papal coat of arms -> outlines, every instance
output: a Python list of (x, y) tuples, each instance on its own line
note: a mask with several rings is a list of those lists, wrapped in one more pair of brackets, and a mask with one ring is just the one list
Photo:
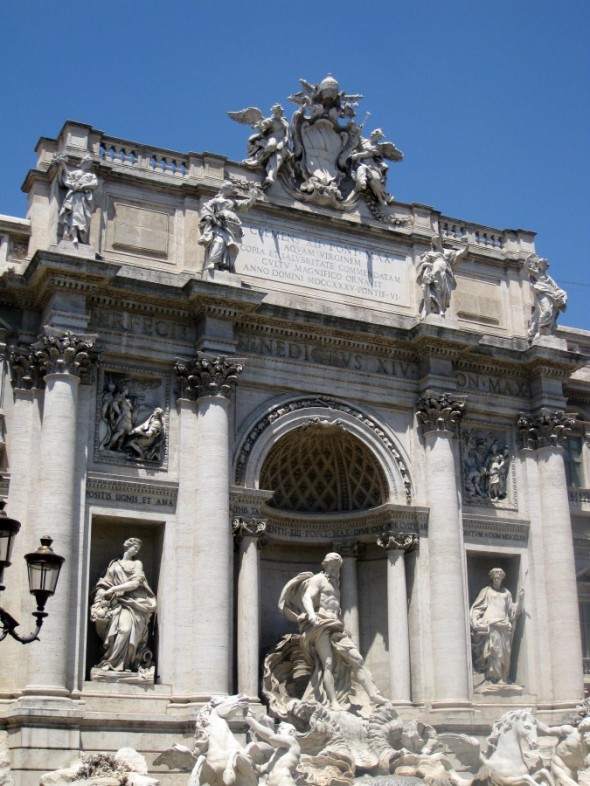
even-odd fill
[(393, 197), (386, 191), (387, 161), (400, 161), (404, 156), (393, 143), (385, 141), (383, 131), (374, 129), (367, 138), (363, 136), (363, 124), (359, 125), (355, 120), (358, 103), (364, 96), (344, 93), (334, 77), (328, 75), (322, 82), (314, 85), (301, 78), (302, 89), (288, 97), (297, 107), (289, 123), (280, 104), (273, 105), (270, 116), (265, 118), (259, 108), (251, 107), (228, 115), (239, 123), (252, 125), (254, 132), (248, 140), (248, 158), (241, 162), (247, 167), (265, 169), (263, 187), (269, 189), (278, 178), (292, 196), (299, 199), (329, 205), (342, 210), (351, 209), (361, 197), (366, 201), (374, 216), (387, 220), (382, 209), (393, 201)]

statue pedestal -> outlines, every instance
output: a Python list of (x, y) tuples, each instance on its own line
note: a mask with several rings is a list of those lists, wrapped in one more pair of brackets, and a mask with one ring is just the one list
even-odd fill
[(93, 246), (65, 240), (61, 240), (57, 245), (53, 245), (50, 247), (50, 251), (65, 253), (71, 255), (93, 260), (97, 259), (97, 251)]
[(205, 281), (209, 281), (235, 287), (242, 287), (242, 280), (238, 275), (225, 270), (211, 269), (204, 269), (202, 275), (202, 279)]
[(118, 671), (108, 670), (97, 667), (92, 667), (90, 675), (91, 682), (133, 684), (146, 686), (155, 684), (155, 666), (150, 666), (137, 672), (131, 671)]

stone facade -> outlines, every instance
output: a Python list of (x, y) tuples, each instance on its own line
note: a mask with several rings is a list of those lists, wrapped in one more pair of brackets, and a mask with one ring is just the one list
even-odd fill
[[(317, 570), (327, 550), (342, 554), (341, 599), (344, 622), (383, 696), (394, 702), (403, 718), (483, 737), (506, 710), (529, 707), (548, 725), (567, 721), (584, 695), (584, 664), (590, 664), (590, 425), (590, 333), (561, 327), (530, 331), (531, 314), (550, 308), (530, 271), (535, 252), (533, 231), (495, 229), (444, 216), (428, 206), (393, 201), (373, 170), (350, 170), (347, 192), (298, 163), (292, 174), (288, 157), (253, 152), (242, 165), (217, 155), (172, 152), (108, 136), (88, 126), (68, 121), (56, 139), (42, 138), (24, 186), (30, 203), (26, 220), (0, 217), (2, 392), (0, 419), (1, 490), (9, 515), (22, 523), (1, 603), (26, 627), (31, 606), (22, 556), (47, 532), (66, 561), (40, 639), (24, 648), (9, 638), (2, 642), (0, 727), (7, 730), (15, 786), (34, 785), (42, 772), (67, 767), (80, 751), (113, 752), (128, 745), (145, 755), (150, 773), (166, 785), (186, 782), (185, 772), (153, 763), (174, 741), (192, 739), (194, 718), (212, 695), (243, 691), (259, 716), (261, 667), (265, 654), (294, 626), (276, 609), (282, 587), (298, 573)], [(142, 575), (157, 598), (157, 612), (146, 622), (156, 682), (90, 679), (101, 658), (101, 641), (89, 615), (91, 592), (127, 538), (140, 538)], [(501, 568), (513, 601), (524, 587), (523, 607), (513, 617), (507, 684), (520, 690), (481, 692), (481, 675), (475, 673), (469, 612), (493, 568)], [(447, 310), (424, 308), (425, 286), (436, 287), (437, 264), (451, 283)], [(235, 221), (230, 240), (215, 231), (215, 196)], [(72, 173), (92, 173), (87, 198), (74, 190)], [(217, 264), (222, 242), (235, 243), (231, 264)], [(303, 142), (312, 115), (297, 120)], [(271, 133), (261, 124), (256, 145)], [(358, 158), (371, 152), (365, 139)]]

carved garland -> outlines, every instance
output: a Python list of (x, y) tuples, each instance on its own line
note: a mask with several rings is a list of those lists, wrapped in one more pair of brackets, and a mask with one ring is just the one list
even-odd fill
[(402, 477), (408, 504), (412, 501), (412, 486), (408, 469), (401, 455), (396, 448), (394, 443), (386, 434), (376, 421), (368, 416), (358, 409), (329, 398), (315, 397), (313, 398), (306, 398), (275, 405), (251, 429), (243, 443), (237, 460), (235, 475), (235, 482), (239, 485), (242, 481), (248, 457), (255, 443), (271, 424), (284, 415), (307, 408), (325, 408), (342, 412), (350, 415), (368, 426), (392, 456)]

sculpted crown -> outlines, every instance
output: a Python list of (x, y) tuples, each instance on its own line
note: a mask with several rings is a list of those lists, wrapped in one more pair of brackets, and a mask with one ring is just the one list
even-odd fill
[(438, 394), (434, 393), (428, 393), (418, 400), (416, 416), (424, 434), (433, 431), (447, 431), (456, 432), (458, 424), (464, 413), (466, 397), (447, 393)]
[(562, 446), (575, 424), (577, 415), (573, 413), (567, 413), (563, 410), (551, 411), (543, 408), (537, 415), (530, 415), (522, 412), (518, 417), (517, 426), (521, 439), (522, 447), (534, 449), (551, 446)]
[(175, 368), (178, 377), (180, 397), (194, 400), (206, 396), (220, 396), (229, 398), (232, 388), (237, 384), (238, 375), (243, 371), (243, 359), (227, 357), (222, 355), (214, 356), (198, 351), (196, 359), (188, 362), (182, 361), (176, 361)]

